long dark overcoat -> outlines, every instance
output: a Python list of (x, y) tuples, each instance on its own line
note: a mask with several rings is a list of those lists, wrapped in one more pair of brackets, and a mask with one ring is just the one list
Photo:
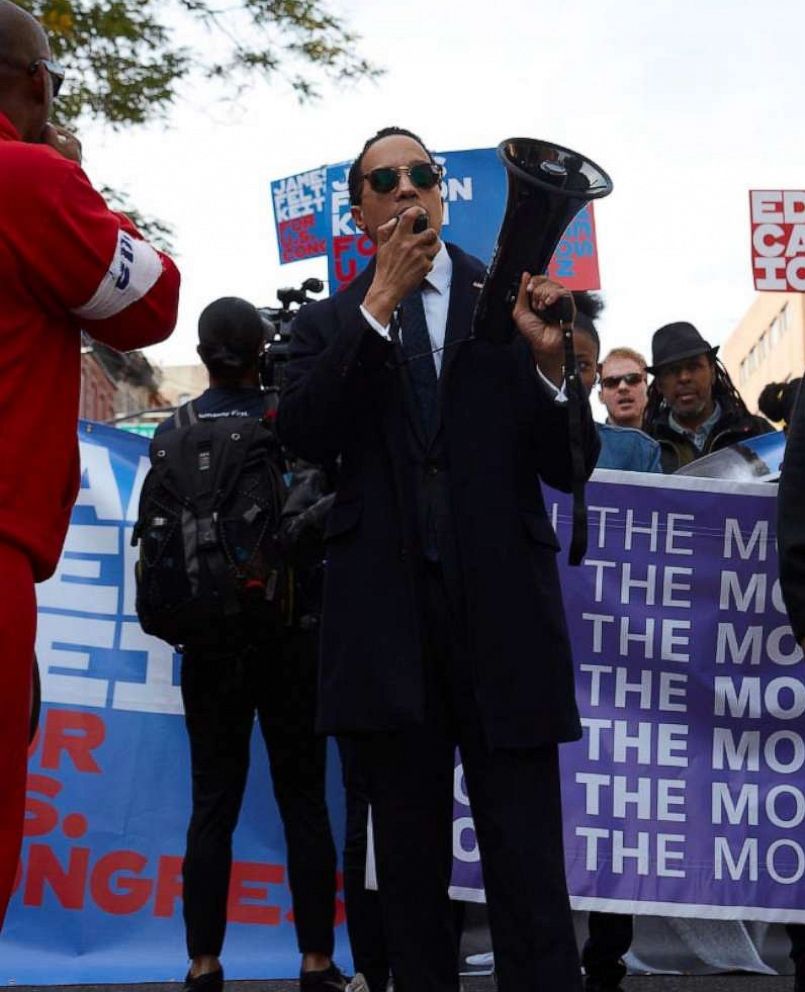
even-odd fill
[[(439, 382), (444, 455), (449, 469), (449, 495), (459, 555), (473, 678), (486, 734), (492, 747), (528, 747), (580, 737), (571, 658), (556, 562), (557, 542), (545, 509), (539, 480), (566, 491), (571, 484), (568, 415), (540, 380), (526, 342), (516, 333), (510, 346), (467, 339), (484, 268), (481, 262), (448, 244), (453, 267), (443, 365)], [(340, 483), (327, 526), (327, 558), (321, 644), (320, 729), (327, 733), (391, 730), (423, 719), (423, 670), (418, 589), (423, 559), (417, 543), (415, 472), (424, 469), (410, 455), (405, 371), (399, 364), (399, 350), (370, 327), (359, 310), (373, 273), (371, 267), (340, 294), (303, 308), (296, 318), (279, 417), (281, 439), (298, 455), (320, 463), (341, 457)], [(582, 438), (589, 472), (594, 466), (599, 446), (588, 407), (585, 403)]]

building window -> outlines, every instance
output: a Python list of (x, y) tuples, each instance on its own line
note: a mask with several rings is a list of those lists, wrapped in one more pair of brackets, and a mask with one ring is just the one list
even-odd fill
[(779, 342), (781, 333), (779, 317), (775, 317), (772, 321), (769, 330), (769, 340), (770, 346), (773, 350)]

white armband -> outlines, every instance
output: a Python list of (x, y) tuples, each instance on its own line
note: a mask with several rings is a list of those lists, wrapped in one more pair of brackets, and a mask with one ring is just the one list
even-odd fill
[(112, 317), (144, 297), (157, 281), (162, 273), (162, 261), (157, 251), (148, 243), (133, 237), (120, 229), (115, 250), (108, 269), (92, 297), (86, 303), (72, 310), (77, 317), (92, 321), (99, 321)]

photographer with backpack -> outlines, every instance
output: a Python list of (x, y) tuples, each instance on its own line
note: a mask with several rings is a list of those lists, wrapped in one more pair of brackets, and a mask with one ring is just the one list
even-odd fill
[(222, 950), (234, 833), (247, 777), (251, 733), (256, 713), (267, 750), (274, 791), (286, 837), (289, 881), (301, 963), (301, 992), (341, 992), (347, 981), (333, 962), (336, 857), (325, 800), (326, 739), (314, 734), (317, 631), (306, 629), (286, 592), (291, 581), (279, 552), (277, 537), (284, 498), (282, 455), (272, 433), (272, 393), (260, 389), (260, 364), (264, 350), (265, 327), (256, 308), (239, 298), (222, 298), (210, 304), (200, 315), (198, 352), (209, 373), (210, 387), (160, 426), (151, 447), (152, 471), (144, 483), (135, 538), (140, 540), (137, 610), (144, 629), (182, 648), (181, 686), (191, 753), (192, 809), (183, 868), (185, 925), (190, 966), (183, 992), (220, 992), (223, 988)]

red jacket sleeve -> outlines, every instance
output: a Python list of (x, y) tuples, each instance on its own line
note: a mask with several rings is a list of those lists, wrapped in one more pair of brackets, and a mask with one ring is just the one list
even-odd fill
[(15, 248), (20, 255), (33, 289), (42, 305), (73, 313), (80, 325), (93, 337), (121, 351), (151, 345), (168, 337), (176, 323), (180, 277), (173, 260), (147, 243), (128, 219), (110, 210), (78, 165), (39, 145), (28, 164), (33, 167), (27, 185), (31, 198), (21, 211)]

